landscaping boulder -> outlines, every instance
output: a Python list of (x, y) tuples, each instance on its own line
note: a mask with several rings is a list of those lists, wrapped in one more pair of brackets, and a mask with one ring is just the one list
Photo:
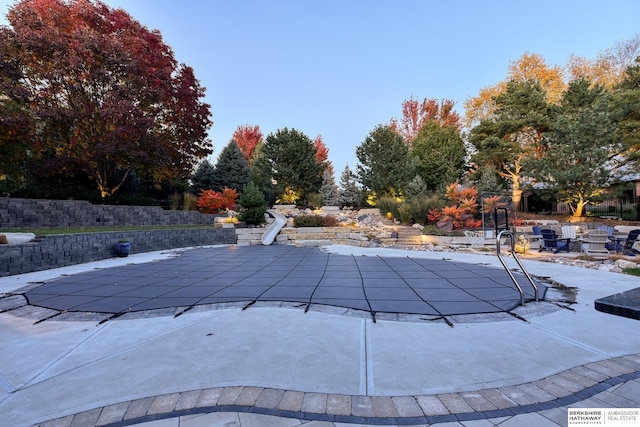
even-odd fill
[(615, 265), (621, 269), (625, 269), (638, 268), (638, 264), (635, 263), (635, 262), (623, 259), (619, 259), (615, 261)]

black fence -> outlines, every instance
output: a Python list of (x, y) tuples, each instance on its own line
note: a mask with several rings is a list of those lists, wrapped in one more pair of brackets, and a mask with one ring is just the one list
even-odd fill
[[(625, 191), (618, 197), (613, 197), (600, 203), (591, 203), (585, 206), (583, 215), (589, 217), (620, 219), (630, 221), (640, 221), (640, 191), (631, 189)], [(518, 211), (525, 212), (552, 215), (561, 215), (566, 216), (573, 215), (573, 212), (568, 204), (559, 200), (555, 202), (547, 195), (544, 197), (540, 194), (536, 192), (526, 191), (523, 195)]]
[[(626, 199), (621, 198), (616, 200), (610, 200), (595, 204), (590, 204), (585, 207), (585, 216), (596, 217), (601, 217), (626, 220), (631, 221), (640, 221), (640, 198), (633, 203)], [(556, 206), (557, 213), (563, 215), (570, 215), (573, 213), (567, 203), (558, 203)]]

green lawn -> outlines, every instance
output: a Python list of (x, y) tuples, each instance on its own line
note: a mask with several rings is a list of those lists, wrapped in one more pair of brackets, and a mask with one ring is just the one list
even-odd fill
[(85, 233), (108, 232), (135, 231), (156, 230), (179, 229), (210, 228), (213, 226), (211, 225), (174, 225), (172, 226), (130, 226), (108, 227), (72, 227), (50, 228), (24, 228), (16, 229), (0, 230), (0, 234), (7, 233), (32, 233), (37, 236), (41, 236), (59, 234), (76, 234)]

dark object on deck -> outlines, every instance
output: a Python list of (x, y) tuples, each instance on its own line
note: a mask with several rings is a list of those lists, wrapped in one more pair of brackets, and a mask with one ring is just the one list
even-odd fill
[(621, 253), (628, 256), (635, 256), (640, 254), (638, 250), (633, 248), (633, 246), (640, 235), (640, 229), (631, 230), (626, 238), (614, 238), (612, 243), (605, 244), (608, 250), (614, 250), (618, 253)]
[(559, 238), (556, 232), (552, 230), (548, 229), (542, 229), (541, 231), (543, 242), (539, 250), (539, 252), (546, 250), (550, 250), (556, 253), (562, 250), (569, 252), (570, 242), (570, 238)]

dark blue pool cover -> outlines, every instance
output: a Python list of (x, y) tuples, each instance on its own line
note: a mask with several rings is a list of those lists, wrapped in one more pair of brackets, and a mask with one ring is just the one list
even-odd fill
[[(118, 315), (128, 312), (219, 303), (240, 302), (252, 303), (266, 301), (290, 302), (336, 306), (377, 313), (399, 313), (441, 316), (509, 311), (520, 304), (520, 295), (506, 271), (482, 265), (439, 260), (404, 257), (354, 256), (329, 254), (317, 248), (300, 248), (284, 245), (270, 246), (234, 246), (191, 249), (174, 258), (141, 264), (132, 264), (57, 278), (26, 292), (29, 304), (61, 311), (107, 313)], [(524, 288), (527, 301), (534, 298), (533, 288), (523, 274), (515, 274), (519, 284)], [(538, 285), (542, 299), (546, 289), (545, 285)]]

